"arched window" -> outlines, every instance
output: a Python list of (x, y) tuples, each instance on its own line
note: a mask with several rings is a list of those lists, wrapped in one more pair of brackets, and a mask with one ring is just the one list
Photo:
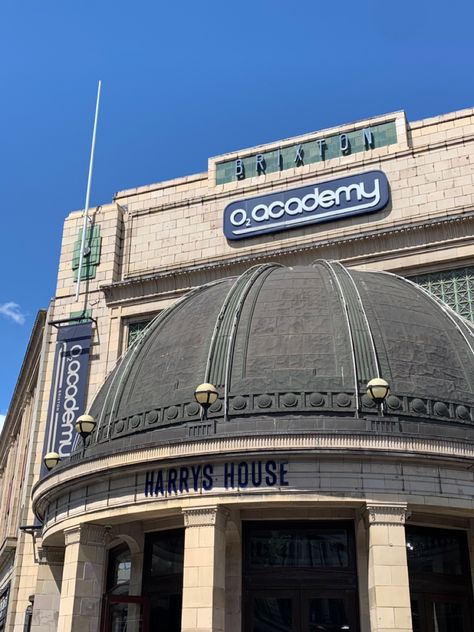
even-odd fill
[(131, 552), (127, 544), (123, 543), (115, 547), (109, 551), (107, 578), (106, 587), (107, 592), (111, 594), (129, 595), (129, 590), (131, 571)]
[(109, 550), (106, 586), (106, 592), (103, 599), (101, 632), (138, 632), (148, 630), (149, 612), (149, 604), (146, 598), (130, 594), (130, 585), (132, 565), (131, 552), (127, 544), (123, 543)]

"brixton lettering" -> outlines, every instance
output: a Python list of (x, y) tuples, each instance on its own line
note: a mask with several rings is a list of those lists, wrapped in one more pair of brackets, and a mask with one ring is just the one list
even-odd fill
[(370, 213), (383, 209), (389, 201), (388, 180), (382, 171), (372, 171), (366, 173), (281, 192), (229, 204), (224, 210), (224, 235), (231, 240), (241, 239), (259, 234), (281, 231), (304, 225), (323, 222), (364, 213)]
[(234, 181), (241, 181), (251, 177), (257, 177), (330, 160), (367, 151), (398, 143), (396, 119), (376, 122), (367, 127), (360, 127), (342, 132), (332, 133), (328, 129), (324, 135), (319, 131), (302, 141), (297, 139), (286, 141), (277, 147), (273, 145), (265, 149), (257, 148), (252, 152), (245, 150), (243, 154), (231, 159), (216, 162), (216, 184), (223, 184)]

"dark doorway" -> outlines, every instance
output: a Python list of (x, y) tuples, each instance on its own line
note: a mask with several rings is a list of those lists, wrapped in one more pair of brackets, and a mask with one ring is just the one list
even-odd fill
[(413, 632), (473, 632), (473, 605), (469, 555), (466, 532), (455, 530), (415, 527), (407, 527), (406, 532), (407, 549), (413, 628)]
[(106, 584), (107, 591), (103, 598), (102, 607), (101, 632), (148, 632), (149, 612), (149, 603), (146, 597), (129, 595), (131, 572), (131, 553), (127, 544), (123, 543), (109, 551)]
[(142, 595), (148, 599), (150, 604), (150, 632), (181, 632), (181, 615), (183, 580), (184, 542), (184, 529), (179, 529), (146, 534), (145, 541), (143, 571)]
[(106, 594), (103, 601), (102, 625), (101, 629), (105, 632), (148, 632), (149, 628), (149, 603), (147, 599), (143, 597), (137, 597), (125, 595), (118, 595)]
[(358, 632), (357, 579), (353, 525), (349, 522), (284, 522), (249, 522), (244, 525), (244, 558), (243, 571), (244, 631), (249, 632)]

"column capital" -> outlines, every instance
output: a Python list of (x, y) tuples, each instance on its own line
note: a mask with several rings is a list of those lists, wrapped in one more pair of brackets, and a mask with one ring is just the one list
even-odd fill
[(369, 525), (383, 525), (404, 526), (409, 515), (407, 508), (407, 503), (394, 503), (379, 501), (381, 502), (366, 502), (366, 514)]
[(102, 546), (106, 544), (109, 533), (109, 529), (101, 525), (83, 523), (83, 524), (67, 528), (64, 531), (66, 547), (73, 544), (81, 544)]
[(50, 566), (55, 565), (63, 565), (64, 559), (65, 549), (62, 547), (46, 546), (40, 545), (37, 550), (38, 552), (38, 558), (39, 564), (46, 564)]
[(186, 528), (196, 527), (213, 526), (224, 529), (230, 514), (229, 510), (225, 507), (216, 505), (185, 509), (182, 510), (184, 517), (184, 523)]

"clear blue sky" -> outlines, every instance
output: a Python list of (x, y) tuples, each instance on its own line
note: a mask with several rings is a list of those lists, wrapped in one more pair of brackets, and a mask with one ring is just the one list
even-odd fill
[(474, 3), (470, 0), (391, 2), (372, 1), (262, 0), (140, 1), (106, 0), (3, 0), (0, 9), (0, 181), (1, 185), (0, 370), (0, 415), (6, 413), (37, 310), (47, 305), (54, 292), (63, 218), (71, 211), (83, 206), (97, 79), (104, 81), (91, 204), (110, 201), (114, 191), (206, 170), (208, 156), (404, 108), (410, 120), (473, 106)]

